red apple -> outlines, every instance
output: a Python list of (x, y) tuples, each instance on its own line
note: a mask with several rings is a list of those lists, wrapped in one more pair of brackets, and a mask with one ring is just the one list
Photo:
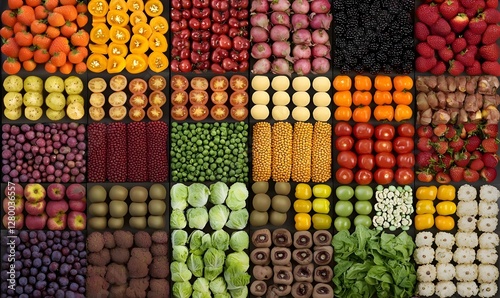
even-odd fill
[(18, 214), (22, 214), (22, 213), (24, 209), (25, 201), (23, 197), (18, 197), (16, 196), (14, 200), (10, 200), (9, 198), (4, 198), (3, 203), (3, 208), (5, 213), (9, 213), (9, 207), (16, 215)]
[(26, 220), (26, 227), (31, 230), (40, 230), (44, 229), (47, 222), (48, 217), (46, 213), (45, 212), (38, 215), (27, 215)]
[(45, 210), (46, 205), (46, 201), (42, 200), (43, 201), (31, 202), (29, 201), (25, 203), (25, 209), (28, 214), (33, 215), (38, 215), (44, 212)]
[(69, 206), (67, 202), (63, 200), (61, 201), (50, 201), (47, 203), (46, 210), (48, 216), (50, 217), (54, 217), (67, 212), (69, 208)]
[(5, 228), (10, 229), (15, 228), (13, 229), (19, 230), (23, 228), (24, 226), (24, 214), (20, 213), (22, 214), (15, 215), (14, 218), (14, 227), (10, 226), (8, 226), (10, 221), (9, 216), (8, 214), (5, 214), (2, 221)]
[(4, 192), (7, 197), (15, 196), (17, 199), (18, 197), (20, 198), (24, 196), (24, 190), (22, 186), (20, 184), (16, 183), (9, 183), (5, 189), (5, 191)]
[(85, 213), (81, 212), (73, 211), (69, 213), (68, 218), (68, 225), (71, 230), (75, 230), (80, 231), (85, 229), (86, 227), (86, 217)]
[(72, 211), (76, 211), (83, 212), (86, 210), (86, 198), (84, 197), (83, 199), (79, 200), (69, 200), (69, 206)]
[(84, 186), (80, 184), (72, 184), (66, 188), (66, 195), (69, 200), (80, 200), (85, 197), (86, 193), (86, 190)]
[(51, 230), (55, 231), (56, 230), (63, 230), (66, 228), (67, 220), (67, 214), (59, 214), (58, 216), (49, 218), (47, 222), (47, 227)]
[(30, 183), (32, 184), (27, 184), (24, 190), (24, 196), (28, 202), (36, 202), (44, 200), (46, 195), (46, 191), (44, 187), (40, 184), (36, 183)]
[(47, 196), (51, 199), (56, 201), (63, 200), (65, 196), (66, 188), (65, 186), (59, 183), (51, 183), (47, 188)]

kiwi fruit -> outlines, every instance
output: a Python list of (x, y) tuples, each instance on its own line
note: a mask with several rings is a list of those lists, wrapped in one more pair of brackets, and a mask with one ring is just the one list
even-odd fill
[(291, 206), (291, 202), (289, 198), (287, 196), (281, 195), (275, 195), (272, 199), (272, 206), (273, 210), (283, 213), (287, 213)]
[(109, 196), (111, 200), (121, 201), (125, 201), (127, 199), (128, 195), (128, 190), (124, 187), (120, 185), (116, 185), (112, 187), (109, 192)]
[(287, 216), (286, 213), (282, 213), (274, 210), (270, 212), (269, 220), (271, 224), (275, 226), (279, 226), (283, 225), (286, 221), (287, 220)]
[(262, 193), (266, 193), (268, 191), (269, 187), (269, 183), (267, 182), (254, 182), (252, 186), (252, 191), (256, 194)]
[(106, 200), (107, 196), (107, 192), (105, 188), (103, 186), (99, 185), (96, 185), (91, 188), (90, 189), (87, 196), (90, 202), (93, 203), (103, 202)]
[(166, 189), (163, 185), (159, 184), (154, 184), (150, 187), (149, 192), (149, 197), (153, 200), (165, 200), (167, 193)]
[(281, 195), (287, 195), (290, 193), (291, 189), (291, 187), (289, 183), (287, 182), (276, 182), (275, 186), (275, 190), (276, 194)]
[(256, 194), (253, 198), (252, 202), (253, 206), (254, 209), (258, 211), (265, 212), (268, 210), (271, 204), (271, 200), (269, 196), (267, 194), (259, 193), (261, 194)]
[(148, 198), (148, 191), (145, 187), (139, 186), (135, 186), (131, 188), (129, 193), (130, 199), (134, 202), (145, 202)]
[(267, 224), (268, 220), (268, 213), (266, 212), (262, 212), (255, 210), (250, 214), (250, 224), (253, 226), (263, 226)]

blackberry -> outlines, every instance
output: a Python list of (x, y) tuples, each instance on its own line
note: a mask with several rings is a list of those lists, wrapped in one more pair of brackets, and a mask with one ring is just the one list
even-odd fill
[(353, 70), (358, 73), (363, 73), (364, 69), (364, 67), (360, 64), (359, 64), (355, 66)]
[(333, 0), (332, 5), (333, 10), (340, 11), (344, 10), (344, 4), (342, 0)]
[(413, 71), (413, 62), (407, 62), (409, 61), (405, 62), (402, 65), (401, 71), (403, 74), (407, 74)]
[(415, 1), (413, 0), (400, 0), (400, 4), (403, 10), (410, 12), (414, 9), (415, 5)]
[(383, 63), (387, 62), (387, 55), (383, 52), (377, 52), (376, 55), (376, 60), (381, 63)]
[(379, 74), (381, 68), (380, 64), (376, 63), (372, 65), (369, 68), (369, 70), (370, 74), (375, 75)]
[(345, 12), (337, 12), (339, 13), (335, 14), (334, 22), (337, 24), (347, 24), (347, 19), (348, 21), (347, 14), (346, 16)]
[(414, 40), (411, 38), (402, 38), (401, 40), (401, 44), (403, 48), (408, 49), (409, 49), (413, 48), (414, 44)]
[(403, 12), (402, 8), (401, 8), (399, 0), (389, 0), (389, 5), (387, 8), (389, 13), (393, 15), (397, 15)]
[(369, 50), (372, 51), (378, 51), (379, 49), (379, 43), (377, 42), (372, 42), (374, 43), (370, 43), (368, 47)]
[(384, 73), (389, 74), (393, 72), (393, 69), (391, 65), (387, 64), (384, 64), (382, 68)]
[(343, 38), (337, 38), (335, 42), (337, 48), (338, 48), (342, 49), (347, 47), (347, 41)]
[(400, 67), (401, 63), (402, 65), (402, 60), (400, 56), (396, 56), (398, 57), (394, 57), (390, 60), (390, 64), (394, 67)]
[(346, 30), (345, 26), (341, 25), (336, 25), (334, 28), (334, 33), (339, 36), (344, 36), (346, 32)]
[(340, 68), (340, 72), (343, 74), (349, 73), (350, 71), (350, 67), (348, 65), (344, 65)]
[(335, 55), (333, 59), (333, 63), (334, 67), (340, 67), (345, 64), (345, 60), (344, 60), (342, 55)]

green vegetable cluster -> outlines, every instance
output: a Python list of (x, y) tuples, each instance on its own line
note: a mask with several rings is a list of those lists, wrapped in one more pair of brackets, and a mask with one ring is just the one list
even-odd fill
[(249, 171), (248, 164), (248, 125), (243, 122), (235, 123), (186, 123), (179, 123), (173, 122), (171, 126), (171, 138), (172, 142), (171, 153), (172, 181), (177, 182), (184, 182), (188, 181), (199, 182), (210, 181), (235, 182), (248, 182), (248, 175)]
[(348, 231), (341, 231), (336, 234), (331, 242), (334, 247), (336, 265), (334, 269), (335, 296), (339, 297), (354, 298), (377, 297), (381, 298), (398, 297), (412, 297), (414, 293), (414, 287), (416, 283), (416, 270), (410, 259), (416, 246), (411, 237), (404, 231), (397, 236), (369, 229), (363, 226), (357, 226), (355, 232), (350, 235)]

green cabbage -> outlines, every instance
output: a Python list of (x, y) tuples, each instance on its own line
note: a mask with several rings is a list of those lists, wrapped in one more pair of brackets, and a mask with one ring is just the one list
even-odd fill
[(186, 282), (175, 282), (173, 285), (172, 289), (173, 297), (178, 298), (190, 298), (193, 291), (192, 287), (189, 281), (184, 281)]
[(187, 208), (188, 206), (187, 197), (188, 199), (188, 187), (182, 183), (178, 183), (173, 185), (170, 191), (170, 198), (172, 209), (177, 210), (183, 210)]
[(171, 263), (170, 268), (171, 273), (172, 281), (177, 282), (181, 282), (188, 281), (192, 278), (192, 274), (185, 263), (175, 261)]
[(236, 183), (235, 183), (229, 188), (228, 197), (226, 200), (226, 204), (231, 210), (236, 211), (240, 210), (246, 207), (246, 200), (248, 197), (249, 193), (245, 184), (240, 182)]
[(184, 229), (187, 225), (187, 223), (185, 215), (184, 215), (183, 211), (179, 210), (173, 210), (170, 216), (170, 225), (171, 229)]
[(225, 183), (221, 182), (217, 182), (214, 184), (210, 185), (210, 194), (209, 201), (215, 205), (222, 204), (224, 203), (228, 194), (228, 187)]
[(245, 228), (247, 224), (249, 215), (248, 211), (246, 209), (242, 209), (237, 211), (233, 211), (230, 213), (228, 222), (226, 224), (227, 227), (233, 229), (237, 230), (241, 230)]
[(242, 251), (249, 248), (249, 237), (246, 231), (238, 231), (237, 232), (233, 232), (230, 239), (230, 246), (232, 250), (237, 252)]
[(199, 183), (194, 183), (189, 186), (189, 188), (187, 201), (191, 206), (196, 207), (204, 207), (208, 201), (208, 198), (210, 194), (210, 190), (209, 189), (206, 185)]
[(209, 213), (209, 217), (210, 225), (213, 230), (218, 230), (223, 229), (223, 228), (227, 221), (230, 213), (229, 209), (226, 206), (222, 205), (215, 205), (210, 209)]
[(206, 207), (199, 207), (197, 208), (191, 208), (187, 210), (187, 219), (189, 224), (189, 228), (203, 230), (207, 223), (208, 223), (209, 217)]

